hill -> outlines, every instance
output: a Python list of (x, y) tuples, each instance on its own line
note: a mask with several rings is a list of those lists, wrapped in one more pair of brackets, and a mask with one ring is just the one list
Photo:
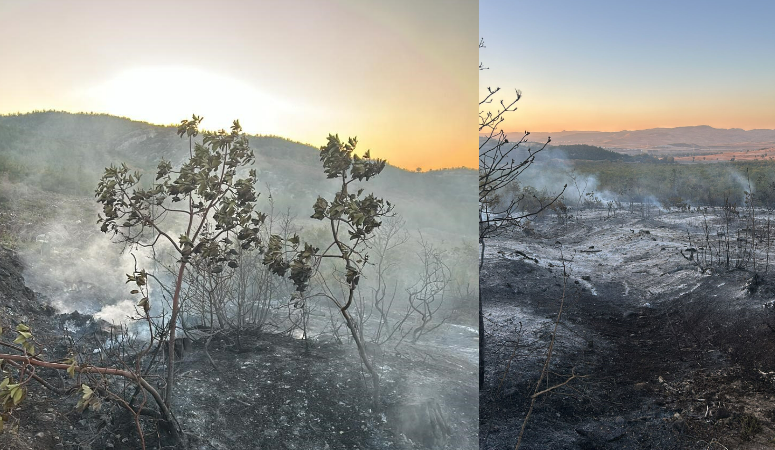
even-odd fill
[[(160, 126), (103, 114), (90, 114), (47, 111), (16, 115), (0, 116), (0, 174), (11, 180), (53, 192), (90, 197), (105, 167), (124, 162), (143, 173), (155, 173), (155, 168), (161, 157), (176, 163), (188, 157), (188, 144), (177, 136), (173, 126)], [(474, 235), (475, 227), (472, 212), (477, 200), (474, 191), (477, 174), (473, 169), (452, 169), (418, 173), (388, 165), (383, 173), (368, 184), (367, 188), (390, 200), (412, 228), (429, 228)], [(306, 218), (318, 194), (329, 194), (336, 188), (321, 170), (317, 148), (275, 136), (249, 136), (250, 143), (255, 152), (259, 183), (258, 190), (266, 196), (270, 187), (276, 207)]]
[(619, 153), (595, 146), (582, 144), (574, 145), (563, 145), (548, 147), (548, 153), (555, 154), (560, 151), (564, 157), (568, 159), (577, 160), (610, 161), (627, 161), (632, 159), (630, 156)]
[[(626, 130), (615, 132), (583, 131), (539, 132), (531, 132), (531, 140), (544, 141), (550, 136), (553, 144), (584, 144), (600, 146), (608, 148), (651, 148), (657, 146), (716, 147), (742, 146), (761, 147), (775, 145), (775, 130), (767, 129), (761, 129), (745, 130), (736, 128), (728, 129), (719, 129), (703, 125), (695, 126), (668, 128), (656, 128), (640, 130)], [(509, 133), (510, 137), (517, 138), (520, 133)]]

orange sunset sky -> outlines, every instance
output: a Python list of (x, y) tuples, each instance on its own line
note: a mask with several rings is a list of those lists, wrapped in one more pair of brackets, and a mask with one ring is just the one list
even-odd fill
[(402, 168), (476, 167), (476, 115), (478, 71), (478, 3), (465, 0), (446, 1), (441, 9), (436, 3), (400, 0), (390, 2), (346, 0), (237, 1), (114, 1), (0, 0), (0, 62), (0, 110), (2, 114), (54, 109), (75, 112), (102, 112), (160, 124), (176, 123), (194, 113), (205, 117), (203, 127), (210, 129), (226, 128), (236, 118), (250, 134), (272, 134), (320, 146), (329, 133), (358, 137), (361, 148)]
[(518, 109), (503, 126), (508, 131), (556, 132), (566, 130), (613, 131), (705, 125), (718, 128), (775, 129), (775, 28), (771, 25), (775, 12), (775, 1), (752, 0), (741, 3), (727, 0), (654, 0), (646, 2), (599, 0), (588, 2), (534, 2), (503, 0), (480, 0), (480, 33), (486, 42), (479, 58), (490, 69), (480, 72), (480, 97), (487, 87), (502, 87), (506, 99), (513, 96), (514, 89), (521, 89), (523, 96)]

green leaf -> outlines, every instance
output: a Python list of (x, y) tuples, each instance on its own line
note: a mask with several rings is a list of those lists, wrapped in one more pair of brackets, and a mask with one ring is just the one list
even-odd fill
[(11, 393), (12, 397), (14, 404), (14, 405), (18, 405), (24, 397), (25, 393), (24, 389), (20, 386), (18, 385), (17, 384), (15, 388), (11, 390), (12, 394)]
[(322, 220), (325, 216), (326, 209), (328, 208), (329, 204), (327, 200), (319, 196), (316, 202), (313, 207), (315, 213), (310, 217), (315, 219)]

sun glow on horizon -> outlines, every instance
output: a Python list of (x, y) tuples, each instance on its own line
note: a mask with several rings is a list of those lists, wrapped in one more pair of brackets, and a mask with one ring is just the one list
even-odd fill
[[(101, 113), (162, 125), (173, 125), (194, 114), (204, 117), (203, 128), (210, 130), (228, 129), (237, 119), (247, 134), (273, 135), (321, 146), (329, 134), (358, 137), (362, 146), (394, 165), (412, 170), (462, 166), (475, 167), (473, 120), (477, 72), (475, 2), (452, 0), (441, 12), (434, 4), (401, 0), (390, 2), (347, 0), (295, 0), (284, 2), (242, 2), (227, 0), (212, 8), (179, 0), (140, 2), (133, 9), (109, 2), (40, 0), (33, 2), (0, 2), (0, 16), (9, 18), (0, 35), (0, 57), (9, 70), (0, 71), (0, 114), (50, 110)], [(232, 14), (213, 14), (222, 7)]]
[(287, 133), (289, 118), (300, 115), (307, 116), (316, 114), (312, 107), (279, 98), (260, 90), (245, 82), (223, 75), (185, 66), (150, 66), (132, 68), (121, 72), (107, 81), (80, 91), (74, 94), (94, 106), (96, 111), (157, 124), (175, 124), (192, 113), (206, 117), (206, 129), (228, 129), (237, 118), (247, 133), (254, 134), (276, 134)]

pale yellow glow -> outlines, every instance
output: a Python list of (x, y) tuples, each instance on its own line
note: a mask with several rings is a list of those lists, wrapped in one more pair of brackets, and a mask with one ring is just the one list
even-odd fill
[(191, 67), (171, 66), (139, 67), (126, 70), (105, 82), (83, 90), (80, 94), (91, 104), (97, 105), (99, 111), (160, 124), (174, 124), (194, 113), (206, 117), (202, 127), (213, 130), (229, 128), (234, 120), (238, 119), (246, 132), (253, 134), (276, 133), (285, 126), (292, 115), (314, 116), (312, 109), (301, 104), (278, 98), (257, 89), (252, 85), (237, 79)]
[(473, 124), (477, 77), (477, 1), (447, 0), (442, 4), (412, 0), (319, 0), (245, 1), (135, 0), (131, 6), (114, 1), (68, 0), (0, 1), (0, 49), (0, 114), (48, 110), (106, 113), (157, 124), (176, 124), (194, 114), (204, 117), (202, 127), (209, 130), (228, 128), (236, 118), (248, 134), (271, 134), (317, 146), (324, 145), (328, 133), (359, 137), (360, 147), (398, 167), (427, 169), (464, 165), (474, 168), (478, 165)]

